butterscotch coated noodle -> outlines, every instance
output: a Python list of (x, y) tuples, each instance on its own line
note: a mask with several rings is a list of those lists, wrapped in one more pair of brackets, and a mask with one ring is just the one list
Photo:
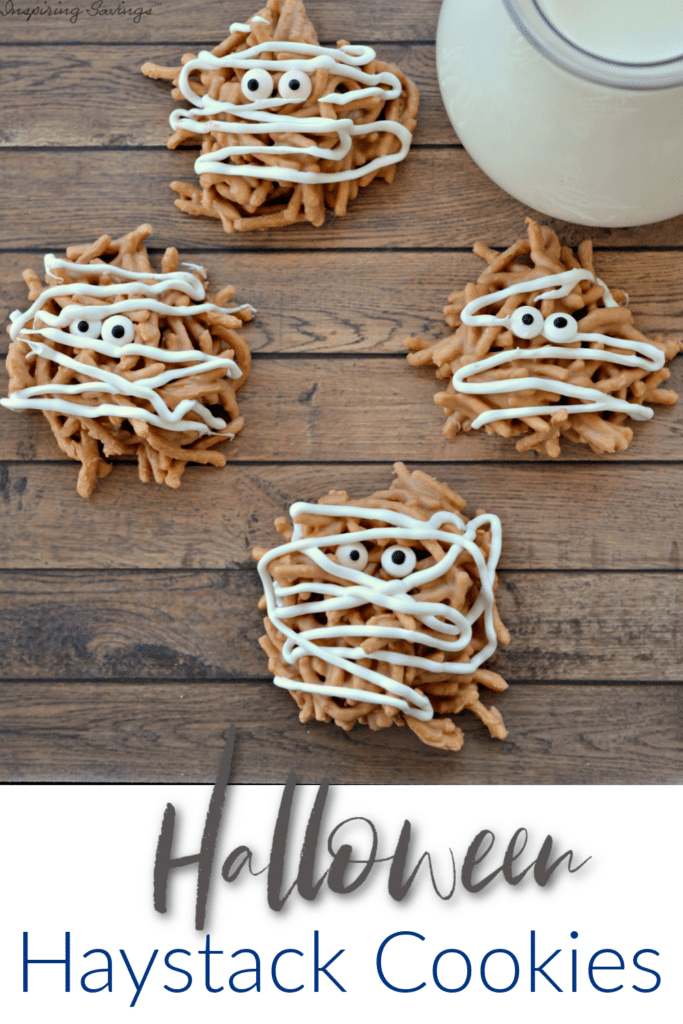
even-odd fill
[(505, 437), (518, 437), (517, 451), (531, 450), (554, 457), (559, 455), (561, 439), (587, 445), (596, 453), (612, 453), (626, 449), (634, 436), (629, 422), (651, 419), (654, 404), (672, 405), (678, 396), (660, 385), (671, 376), (665, 364), (683, 349), (683, 342), (659, 337), (648, 339), (634, 327), (625, 292), (611, 289), (595, 274), (591, 241), (582, 242), (576, 254), (561, 244), (554, 231), (528, 219), (528, 235), (501, 254), (478, 241), (473, 250), (487, 265), (477, 281), (450, 295), (444, 318), (455, 333), (435, 343), (415, 336), (406, 341), (412, 366), (436, 365), (438, 379), (448, 380), (447, 389), (434, 397), (447, 416), (444, 433), (448, 438), (477, 427)]
[(253, 316), (251, 306), (229, 306), (235, 289), (228, 285), (214, 296), (206, 293), (204, 268), (180, 263), (176, 248), (167, 249), (161, 261), (161, 272), (153, 272), (144, 242), (153, 229), (146, 224), (118, 239), (104, 235), (92, 244), (69, 247), (65, 258), (45, 256), (45, 285), (31, 269), (23, 274), (29, 290), (30, 309), (10, 315), (9, 396), (0, 403), (12, 410), (42, 410), (62, 451), (82, 464), (77, 487), (80, 495), (89, 497), (99, 479), (112, 471), (111, 458), (137, 458), (140, 478), (178, 487), (187, 462), (224, 466), (225, 458), (213, 445), (233, 438), (243, 425), (235, 395), (249, 373), (250, 349), (236, 331)]
[(337, 47), (321, 46), (301, 0), (269, 0), (266, 6), (245, 23), (233, 23), (228, 37), (211, 51), (185, 55), (180, 66), (168, 68), (148, 62), (141, 69), (146, 76), (173, 82), (173, 97), (187, 104), (171, 113), (169, 148), (202, 145), (195, 166), (200, 185), (175, 180), (170, 186), (178, 195), (176, 206), (188, 214), (220, 219), (226, 232), (270, 229), (300, 222), (323, 225), (327, 209), (341, 217), (361, 189), (377, 177), (392, 182), (397, 164), (408, 154), (420, 99), (416, 85), (395, 66), (379, 61), (372, 47), (339, 41)]
[(443, 749), (460, 750), (465, 736), (452, 717), (469, 710), (481, 720), (494, 738), (504, 739), (507, 734), (500, 711), (481, 702), (479, 687), (500, 692), (508, 687), (502, 676), (484, 667), (499, 643), (508, 644), (509, 635), (498, 614), (495, 598), (497, 565), (502, 541), (499, 517), (479, 511), (470, 521), (462, 513), (466, 501), (443, 483), (397, 462), (390, 487), (356, 500), (339, 490), (328, 493), (316, 504), (297, 502), (290, 509), (291, 520), (277, 519), (275, 525), (284, 541), (276, 548), (254, 550), (265, 594), (260, 603), (267, 635), (260, 640), (276, 685), (289, 690), (300, 710), (300, 721), (333, 721), (346, 731), (361, 723), (373, 730), (408, 725), (425, 744)]

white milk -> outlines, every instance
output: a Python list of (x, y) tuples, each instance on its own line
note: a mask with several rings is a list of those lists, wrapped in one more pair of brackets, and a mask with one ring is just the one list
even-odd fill
[(577, 223), (615, 227), (649, 223), (683, 213), (683, 0), (540, 0), (536, 3), (518, 0), (512, 4), (537, 42), (533, 46), (513, 20), (503, 0), (444, 0), (437, 34), (437, 62), (441, 91), (449, 117), (470, 155), (493, 180), (512, 195), (542, 213)]
[(683, 5), (681, 0), (537, 0), (537, 5), (556, 29), (578, 46), (600, 57), (610, 60), (633, 63), (652, 63), (680, 57), (683, 50)]

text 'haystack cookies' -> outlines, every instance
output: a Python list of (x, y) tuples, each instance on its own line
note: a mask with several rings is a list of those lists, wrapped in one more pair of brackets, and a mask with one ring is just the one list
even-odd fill
[(404, 159), (410, 147), (419, 100), (417, 86), (394, 66), (378, 61), (373, 48), (340, 42), (336, 47), (321, 46), (301, 0), (268, 0), (267, 6), (245, 23), (233, 23), (228, 37), (213, 50), (183, 56), (183, 67), (165, 68), (148, 62), (141, 69), (148, 77), (174, 81), (173, 97), (193, 105), (172, 112), (170, 149), (187, 142), (201, 142), (201, 153), (194, 165), (201, 187), (177, 181), (170, 185), (179, 195), (175, 205), (188, 214), (220, 218), (226, 232), (271, 228), (306, 221), (318, 227), (324, 223), (326, 207), (341, 216), (360, 189), (377, 177), (392, 182), (397, 163)]
[(203, 267), (179, 263), (176, 249), (168, 248), (161, 261), (162, 273), (153, 273), (143, 240), (153, 232), (149, 225), (144, 225), (114, 242), (105, 235), (92, 244), (69, 247), (66, 259), (45, 255), (45, 286), (31, 269), (23, 274), (32, 304), (26, 312), (12, 312), (8, 331), (12, 340), (8, 355), (9, 397), (0, 403), (11, 410), (41, 409), (64, 453), (82, 463), (77, 490), (84, 497), (90, 495), (98, 479), (111, 471), (110, 457), (137, 457), (140, 478), (178, 487), (187, 462), (225, 465), (225, 457), (211, 448), (220, 441), (232, 439), (243, 426), (234, 394), (249, 372), (251, 353), (236, 331), (253, 313), (251, 306), (225, 307), (235, 292), (230, 285), (214, 296), (206, 294)]
[(407, 360), (414, 366), (434, 363), (439, 378), (449, 378), (448, 390), (434, 396), (448, 417), (443, 432), (451, 439), (461, 430), (479, 429), (509, 437), (524, 435), (516, 444), (517, 451), (532, 450), (555, 457), (560, 453), (560, 438), (588, 445), (595, 453), (613, 453), (627, 448), (634, 434), (627, 421), (650, 420), (654, 411), (643, 403), (674, 405), (678, 395), (659, 386), (671, 375), (664, 365), (683, 348), (681, 341), (645, 338), (633, 325), (633, 315), (624, 307), (629, 297), (622, 291), (611, 291), (594, 271), (591, 241), (581, 243), (576, 257), (570, 248), (561, 245), (554, 231), (528, 219), (528, 236), (500, 254), (477, 242), (473, 251), (489, 264), (476, 282), (450, 295), (444, 318), (456, 333), (438, 342), (409, 337), (406, 344), (412, 351)]
[(497, 564), (501, 547), (501, 520), (481, 511), (470, 522), (461, 514), (466, 502), (450, 489), (422, 472), (411, 472), (397, 462), (392, 487), (355, 501), (342, 491), (329, 493), (316, 504), (297, 502), (290, 509), (292, 523), (280, 518), (275, 523), (285, 542), (271, 550), (254, 550), (265, 594), (261, 602), (267, 634), (260, 640), (276, 685), (289, 690), (300, 709), (300, 721), (333, 721), (347, 731), (358, 722), (376, 730), (406, 723), (427, 745), (458, 751), (465, 737), (449, 716), (468, 709), (480, 718), (494, 737), (503, 739), (507, 734), (499, 711), (480, 702), (478, 685), (500, 692), (508, 687), (501, 676), (482, 667), (500, 642), (507, 645), (509, 636), (498, 615), (495, 598)]

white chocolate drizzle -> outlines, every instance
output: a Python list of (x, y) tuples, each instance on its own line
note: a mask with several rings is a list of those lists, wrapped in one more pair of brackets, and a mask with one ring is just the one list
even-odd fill
[[(88, 378), (85, 382), (70, 384), (51, 383), (23, 388), (0, 400), (0, 404), (14, 411), (33, 409), (90, 419), (108, 416), (138, 420), (175, 432), (190, 430), (201, 435), (220, 432), (227, 427), (226, 421), (214, 415), (197, 400), (182, 399), (172, 411), (157, 390), (165, 385), (191, 375), (222, 368), (225, 376), (235, 380), (243, 374), (233, 359), (193, 350), (170, 350), (133, 342), (121, 345), (103, 338), (76, 335), (67, 330), (74, 321), (102, 321), (113, 316), (145, 310), (166, 316), (189, 317), (210, 311), (231, 314), (250, 307), (223, 308), (206, 301), (188, 305), (174, 305), (162, 300), (165, 292), (180, 292), (196, 301), (205, 299), (205, 286), (194, 273), (179, 271), (169, 273), (137, 272), (104, 263), (79, 264), (47, 254), (44, 258), (46, 277), (60, 280), (54, 272), (58, 268), (67, 269), (70, 274), (107, 275), (117, 280), (112, 284), (98, 285), (83, 281), (61, 283), (45, 289), (25, 313), (10, 313), (10, 336), (13, 341), (20, 337), (30, 348), (27, 358), (44, 358)], [(153, 376), (131, 381), (119, 374), (78, 360), (51, 346), (49, 342), (79, 350), (87, 349), (115, 359), (131, 354), (171, 365), (168, 369)], [(104, 402), (92, 406), (68, 400), (69, 396), (89, 394), (126, 396), (148, 402), (153, 410), (138, 406)], [(51, 298), (77, 295), (101, 300), (117, 296), (131, 296), (114, 302), (89, 305), (77, 303), (65, 305), (57, 315), (42, 308)], [(183, 418), (191, 412), (199, 416), (200, 420)]]
[[(293, 667), (302, 656), (313, 656), (380, 687), (381, 691), (317, 684), (276, 676), (273, 683), (285, 689), (329, 695), (333, 697), (396, 707), (406, 715), (427, 722), (434, 714), (429, 698), (418, 690), (359, 663), (365, 659), (453, 675), (470, 675), (496, 650), (497, 642), (493, 617), (495, 572), (501, 549), (501, 524), (497, 515), (481, 514), (467, 524), (453, 512), (437, 511), (425, 522), (389, 509), (296, 502), (289, 511), (295, 525), (291, 541), (271, 549), (259, 560), (258, 567), (266, 598), (268, 618), (287, 638), (281, 651), (283, 659)], [(385, 580), (334, 561), (322, 549), (377, 540), (409, 542), (436, 540), (447, 550), (442, 560), (418, 569), (406, 576)], [(444, 575), (465, 548), (475, 562), (481, 583), (478, 596), (467, 614), (441, 603), (422, 601), (409, 592)], [(359, 608), (368, 604), (414, 617), (430, 633), (394, 626), (336, 624), (295, 631), (288, 624), (288, 620), (302, 615)], [(466, 660), (437, 660), (380, 649), (368, 655), (359, 643), (369, 637), (406, 641), (458, 656), (471, 642), (473, 624), (483, 616), (487, 644)], [(283, 587), (267, 571), (271, 561), (292, 552), (303, 552), (331, 577), (344, 581), (346, 585), (316, 580)], [(305, 514), (376, 521), (387, 524), (350, 533), (305, 538), (296, 517)], [(488, 560), (476, 542), (476, 531), (485, 525), (492, 533)], [(320, 640), (358, 638), (359, 646), (325, 646)], [(323, 599), (291, 605), (287, 599), (313, 591)], [(463, 533), (456, 534), (442, 528), (451, 525)]]
[[(291, 104), (293, 100), (277, 96), (235, 104), (197, 95), (192, 87), (190, 76), (193, 72), (225, 68), (245, 70), (264, 69), (270, 72), (301, 71), (312, 76), (318, 68), (325, 68), (333, 75), (357, 82), (362, 87), (343, 93), (329, 93), (318, 101), (342, 107), (368, 97), (398, 98), (403, 90), (400, 79), (392, 72), (368, 73), (361, 68), (376, 58), (376, 52), (369, 46), (347, 46), (330, 48), (308, 43), (272, 40), (220, 58), (205, 50), (184, 65), (179, 77), (178, 88), (195, 109), (175, 109), (168, 119), (173, 130), (181, 128), (200, 135), (212, 132), (241, 136), (268, 135), (291, 132), (319, 135), (336, 135), (340, 143), (334, 148), (324, 148), (316, 144), (306, 147), (284, 144), (258, 145), (254, 143), (229, 145), (199, 156), (195, 163), (195, 171), (237, 176), (247, 174), (251, 177), (293, 183), (313, 184), (353, 180), (403, 160), (411, 147), (412, 133), (398, 121), (381, 120), (357, 125), (352, 118), (302, 117), (277, 113), (277, 108)], [(400, 151), (379, 156), (363, 165), (336, 172), (308, 171), (289, 167), (229, 162), (232, 156), (308, 156), (327, 161), (341, 161), (351, 150), (353, 138), (377, 132), (393, 134), (400, 142)], [(262, 58), (262, 54), (284, 52), (301, 56), (282, 60)], [(239, 121), (210, 119), (222, 114), (238, 117)], [(249, 27), (235, 23), (230, 29), (240, 31)]]
[[(638, 421), (648, 420), (654, 415), (651, 408), (617, 398), (595, 387), (584, 387), (546, 377), (528, 376), (502, 380), (474, 382), (465, 379), (520, 359), (529, 360), (557, 359), (572, 360), (585, 359), (611, 363), (626, 367), (637, 367), (654, 373), (664, 365), (666, 355), (653, 344), (596, 333), (583, 333), (579, 331), (564, 342), (537, 347), (507, 349), (459, 367), (452, 379), (454, 389), (459, 393), (484, 395), (507, 394), (536, 389), (579, 401), (575, 404), (524, 406), (490, 410), (480, 414), (472, 423), (474, 430), (496, 421), (546, 414), (564, 410), (569, 414), (606, 411), (621, 412)], [(511, 296), (546, 289), (533, 300), (564, 298), (580, 281), (591, 281), (604, 287), (603, 301), (605, 306), (614, 307), (618, 305), (604, 283), (587, 270), (575, 269), (522, 282), (477, 298), (467, 303), (460, 315), (461, 322), (468, 326), (499, 326), (511, 329), (511, 317), (480, 314), (479, 310), (492, 303), (502, 301)], [(575, 342), (593, 342), (619, 351), (615, 353), (604, 348), (575, 347)]]

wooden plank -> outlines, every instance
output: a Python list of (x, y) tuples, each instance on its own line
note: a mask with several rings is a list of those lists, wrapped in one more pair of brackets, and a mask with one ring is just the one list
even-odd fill
[[(171, 179), (194, 180), (194, 153), (165, 150), (169, 89), (138, 74), (143, 59), (174, 63), (181, 53), (211, 46), (226, 33), (229, 21), (253, 13), (218, 0), (186, 0), (181, 4), (158, 3), (143, 17), (80, 15), (76, 25), (59, 16), (4, 16), (1, 61), (28, 64), (7, 74), (0, 158), (5, 185), (0, 271), (4, 284), (0, 315), (26, 305), (21, 269), (40, 266), (42, 253), (107, 232), (120, 233), (145, 220), (156, 224), (156, 251), (176, 243), (189, 261), (205, 263), (215, 283), (232, 282), (262, 313), (247, 330), (257, 358), (242, 401), (246, 430), (227, 450), (230, 464), (222, 471), (190, 466), (180, 492), (137, 482), (134, 466), (118, 466), (88, 503), (75, 494), (76, 465), (62, 460), (42, 416), (0, 414), (0, 506), (5, 512), (0, 581), (0, 778), (81, 781), (213, 781), (228, 724), (239, 724), (235, 781), (281, 784), (293, 767), (305, 782), (395, 782), (418, 783), (683, 783), (683, 710), (680, 561), (682, 404), (637, 427), (633, 447), (612, 459), (576, 447), (555, 463), (517, 454), (513, 446), (479, 434), (448, 443), (440, 437), (444, 414), (431, 402), (440, 385), (430, 371), (414, 371), (399, 356), (406, 335), (443, 336), (441, 310), (448, 292), (472, 277), (479, 262), (465, 251), (478, 237), (502, 249), (522, 233), (527, 209), (498, 190), (456, 144), (437, 93), (433, 45), (440, 0), (419, 4), (309, 0), (307, 7), (324, 41), (368, 42), (415, 77), (424, 93), (416, 146), (391, 188), (380, 182), (366, 190), (343, 220), (266, 234), (226, 236), (216, 222), (185, 217), (172, 206)], [(503, 517), (506, 539), (499, 600), (514, 641), (494, 662), (515, 684), (497, 699), (511, 731), (507, 743), (492, 742), (473, 718), (462, 755), (450, 757), (424, 747), (405, 729), (384, 733), (299, 724), (292, 700), (267, 682), (251, 545), (274, 541), (272, 519), (297, 498), (317, 496), (332, 485), (362, 494), (386, 478), (396, 457), (449, 481), (477, 507), (489, 507)], [(674, 334), (682, 332), (683, 217), (660, 225), (594, 232), (601, 277), (629, 291), (642, 330)], [(564, 241), (576, 244), (589, 230), (559, 224)], [(674, 363), (673, 386), (683, 387), (683, 358)]]
[[(263, 678), (267, 674), (266, 661), (256, 641), (263, 631), (257, 604), (261, 589), (255, 569), (218, 572), (199, 570), (189, 572), (47, 571), (3, 573), (0, 579), (0, 677), (9, 680), (78, 680)], [(566, 681), (679, 681), (683, 679), (683, 636), (676, 626), (683, 611), (681, 573), (501, 572), (498, 593), (501, 615), (514, 637), (509, 648), (499, 650), (489, 664), (511, 680)]]
[[(211, 285), (219, 287), (230, 281), (238, 288), (238, 300), (250, 301), (259, 312), (252, 325), (243, 332), (254, 352), (323, 353), (374, 353), (405, 352), (404, 341), (411, 334), (437, 339), (449, 333), (441, 312), (450, 292), (477, 278), (483, 262), (469, 252), (447, 254), (429, 251), (385, 252), (328, 252), (322, 260), (319, 252), (279, 253), (275, 272), (271, 252), (183, 253), (181, 259), (205, 264)], [(647, 257), (628, 251), (603, 251), (596, 256), (597, 273), (614, 287), (622, 287), (630, 294), (630, 303), (638, 328), (647, 334), (680, 337), (683, 332), (683, 307), (680, 300), (680, 286), (683, 279), (683, 251), (654, 251)], [(44, 278), (42, 253), (0, 253), (0, 279), (4, 283), (0, 300), (0, 319), (4, 322), (12, 310), (28, 308), (27, 290), (21, 275), (28, 266)], [(0, 352), (6, 350), (8, 342), (0, 335)], [(150, 240), (150, 249), (157, 242), (154, 236)], [(151, 259), (159, 265), (159, 255)]]
[(511, 731), (506, 742), (493, 741), (470, 715), (458, 716), (467, 738), (461, 753), (449, 754), (424, 747), (406, 727), (374, 733), (360, 726), (347, 733), (331, 725), (315, 723), (301, 726), (291, 699), (268, 684), (166, 684), (162, 685), (42, 684), (0, 686), (0, 776), (7, 781), (166, 782), (213, 783), (230, 723), (238, 725), (231, 782), (282, 785), (293, 769), (300, 783), (319, 784), (325, 776), (336, 784), (460, 784), (658, 784), (683, 782), (683, 686), (520, 686), (497, 699)]
[[(20, 464), (0, 468), (0, 527), (3, 537), (0, 564), (4, 569), (188, 569), (252, 568), (252, 547), (272, 545), (278, 539), (272, 523), (296, 500), (316, 500), (331, 489), (344, 489), (356, 499), (388, 484), (391, 477), (391, 465), (244, 466), (232, 465), (219, 472), (201, 467), (189, 469), (179, 490), (140, 484), (134, 466), (120, 466), (86, 503), (74, 490), (76, 470), (64, 466)], [(511, 463), (505, 466), (429, 464), (424, 469), (468, 498), (470, 515), (482, 507), (501, 515), (505, 540), (501, 565), (504, 569), (615, 570), (683, 569), (683, 556), (677, 539), (683, 522), (683, 499), (678, 472), (673, 478), (669, 466), (632, 464), (615, 473), (613, 467), (600, 464), (576, 465), (569, 474), (564, 465)], [(64, 523), (78, 521), (78, 530), (65, 530)], [(117, 544), (102, 543), (106, 537), (117, 537)], [(582, 495), (579, 513), (576, 495)], [(644, 530), (633, 524), (650, 524)]]
[[(399, 169), (392, 185), (376, 180), (357, 197), (344, 218), (329, 218), (320, 229), (302, 223), (265, 234), (250, 232), (225, 235), (218, 220), (186, 216), (174, 207), (170, 180), (195, 180), (193, 151), (141, 150), (0, 150), (0, 168), (5, 188), (4, 250), (36, 247), (35, 224), (26, 214), (27, 204), (40, 210), (40, 250), (64, 247), (105, 231), (117, 236), (146, 221), (155, 225), (157, 246), (175, 245), (184, 251), (212, 248), (253, 250), (267, 246), (270, 251), (307, 248), (470, 248), (478, 238), (484, 238), (490, 245), (504, 247), (525, 232), (524, 219), (535, 212), (505, 194), (474, 164), (463, 148), (415, 149)], [(598, 246), (634, 248), (680, 246), (683, 240), (683, 215), (657, 224), (621, 229), (592, 229), (543, 218), (559, 230), (565, 243), (575, 245), (590, 233)]]
[[(434, 404), (433, 396), (444, 387), (429, 368), (412, 369), (404, 359), (387, 357), (341, 360), (305, 357), (290, 359), (270, 357), (255, 361), (252, 373), (239, 396), (240, 410), (246, 419), (244, 431), (222, 449), (229, 461), (290, 462), (327, 461), (337, 462), (450, 461), (544, 461), (533, 452), (518, 454), (512, 441), (480, 431), (464, 434), (451, 441), (443, 437), (444, 412)], [(680, 461), (683, 432), (683, 401), (672, 407), (659, 407), (651, 421), (633, 424), (634, 440), (626, 451), (610, 456), (594, 455), (586, 446), (566, 443), (559, 461), (613, 462), (651, 460)], [(37, 412), (12, 413), (0, 409), (0, 461), (67, 460), (60, 453), (43, 415)], [(673, 362), (670, 387), (683, 392), (683, 357)], [(0, 393), (6, 393), (7, 378), (4, 366), (0, 368)], [(115, 473), (99, 485), (103, 489), (117, 487)]]
[[(184, 104), (172, 99), (169, 83), (150, 81), (140, 73), (140, 66), (148, 60), (168, 67), (178, 65), (188, 46), (173, 43), (162, 44), (35, 47), (28, 51), (20, 46), (0, 46), (0, 63), (18, 62), (4, 88), (4, 103), (8, 109), (22, 109), (21, 118), (8, 119), (0, 129), (0, 146), (48, 147), (83, 146), (127, 146), (144, 148), (165, 146), (169, 136), (168, 116), (172, 110)], [(395, 64), (417, 84), (421, 94), (421, 106), (414, 144), (454, 144), (456, 138), (440, 99), (433, 44), (398, 45), (389, 43), (377, 48), (378, 57), (386, 62)], [(98, 95), (107, 95), (106, 107), (92, 99)]]
[[(37, 42), (54, 43), (100, 43), (104, 37), (111, 42), (140, 43), (151, 40), (210, 47), (228, 35), (230, 22), (250, 17), (266, 4), (255, 0), (244, 0), (229, 4), (222, 0), (186, 0), (181, 4), (161, 3), (150, 0), (146, 3), (120, 4), (110, 1), (95, 5), (88, 0), (83, 5), (65, 4), (52, 5), (67, 12), (78, 6), (82, 10), (73, 24), (71, 15), (39, 15), (28, 18), (20, 13), (14, 13), (2, 19), (5, 41), (28, 46), (26, 60), (31, 60), (30, 50)], [(432, 40), (435, 36), (441, 0), (420, 0), (418, 17), (414, 5), (403, 2), (387, 4), (385, 0), (356, 0), (339, 5), (338, 0), (307, 0), (306, 9), (322, 42), (333, 42), (343, 37), (356, 43), (380, 40)], [(18, 2), (12, 6), (19, 12), (37, 6)], [(133, 15), (115, 13), (122, 8), (132, 9)], [(136, 13), (141, 7), (144, 13), (136, 20)]]

